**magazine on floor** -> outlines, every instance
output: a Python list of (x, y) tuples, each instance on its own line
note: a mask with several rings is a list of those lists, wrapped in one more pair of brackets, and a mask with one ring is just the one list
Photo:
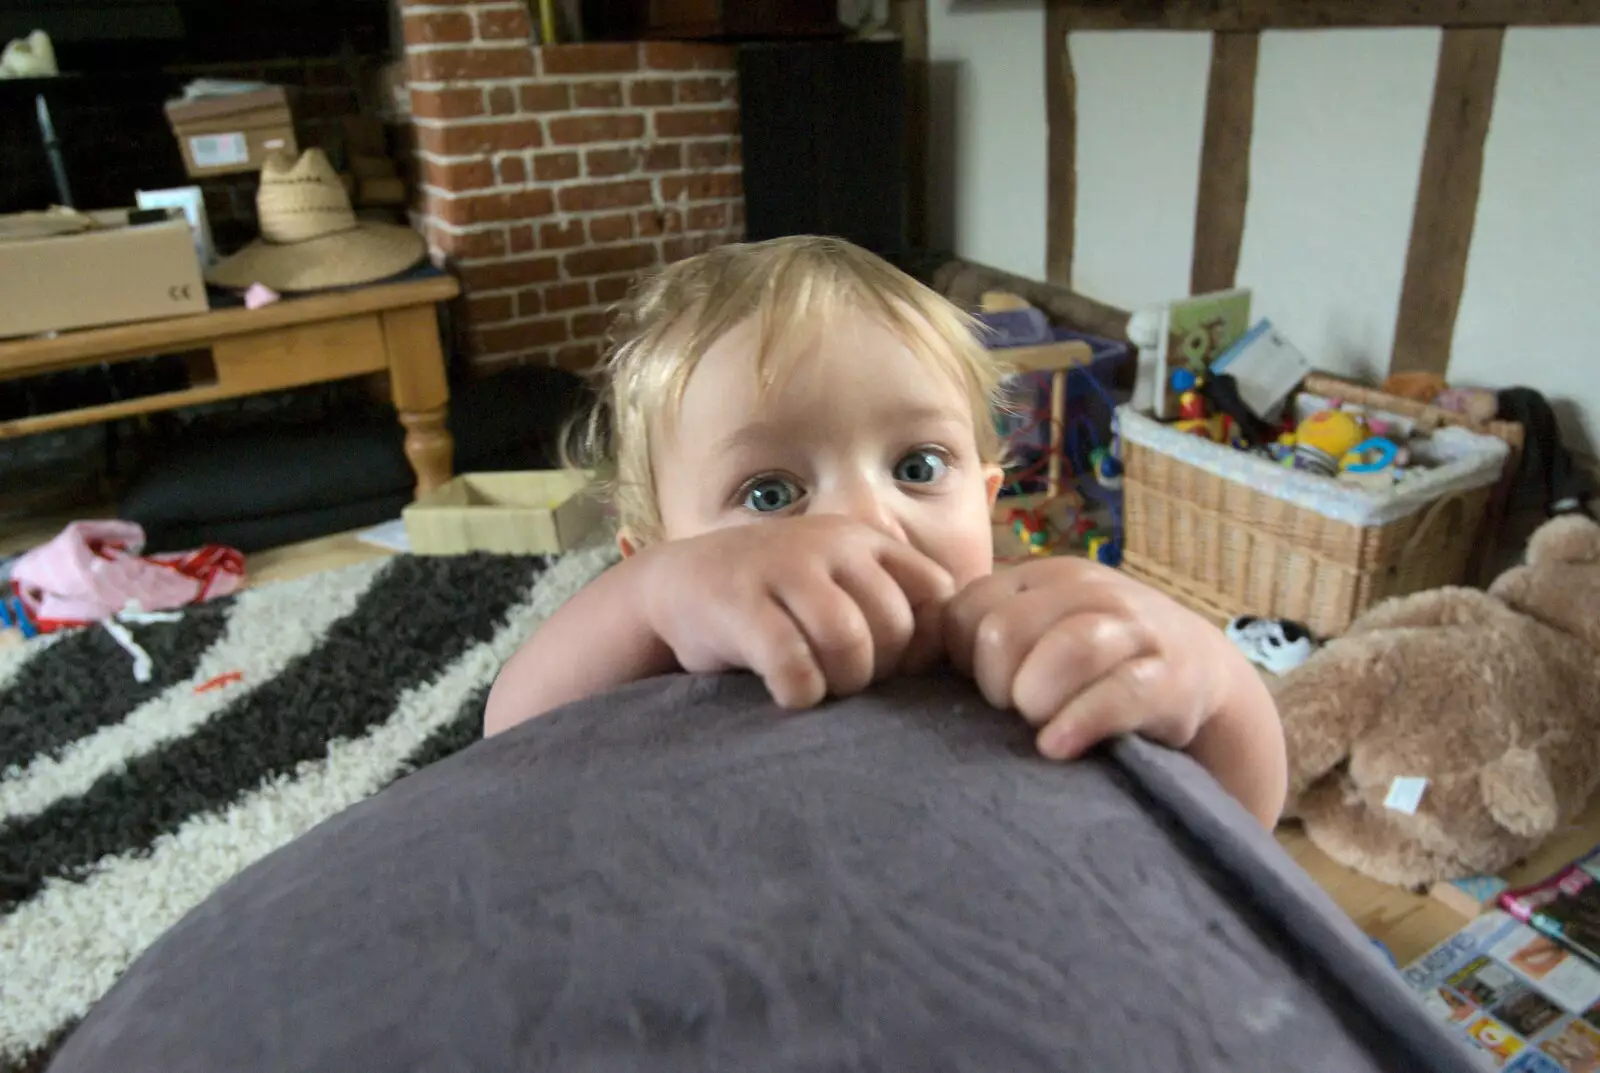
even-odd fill
[(1591, 853), (1536, 884), (1503, 892), (1497, 900), (1504, 911), (1554, 939), (1600, 967), (1600, 850)]
[(1561, 944), (1499, 909), (1481, 916), (1403, 969), (1404, 977), (1434, 1015), (1457, 1028), (1492, 1057), (1497, 1066), (1516, 1073), (1600, 1073), (1600, 970)]

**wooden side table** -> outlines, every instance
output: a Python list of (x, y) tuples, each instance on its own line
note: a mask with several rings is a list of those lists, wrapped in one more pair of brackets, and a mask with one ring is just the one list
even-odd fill
[(452, 475), (453, 441), (447, 427), (448, 386), (435, 305), (458, 295), (460, 286), (450, 276), (431, 276), (300, 298), (292, 298), (255, 310), (236, 308), (183, 317), (65, 333), (57, 336), (0, 342), (0, 381), (158, 354), (185, 353), (190, 369), (190, 386), (172, 392), (0, 422), (0, 440), (208, 402), (382, 372), (387, 373), (397, 414), (406, 431), (404, 451), (417, 478), (418, 495), (442, 484)]

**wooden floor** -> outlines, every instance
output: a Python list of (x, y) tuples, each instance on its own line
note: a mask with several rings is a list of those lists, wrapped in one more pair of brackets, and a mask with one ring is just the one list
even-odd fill
[[(1333, 862), (1312, 845), (1297, 826), (1286, 825), (1278, 831), (1278, 841), (1364, 931), (1385, 943), (1403, 965), (1466, 923), (1464, 916), (1437, 900), (1378, 883)], [(342, 534), (251, 555), (246, 562), (250, 585), (288, 580), (390, 554), (379, 548), (362, 543), (352, 534)], [(1600, 801), (1598, 797), (1579, 821), (1553, 839), (1532, 860), (1506, 877), (1517, 883), (1542, 877), (1600, 842)], [(49, 538), (60, 529), (60, 520), (45, 519), (25, 526), (0, 524), (0, 555), (15, 553)], [(997, 538), (1010, 538), (1009, 532), (997, 533)]]
[(336, 569), (380, 557), (388, 557), (391, 553), (381, 548), (360, 541), (354, 533), (324, 537), (303, 543), (251, 554), (246, 558), (246, 576), (250, 585), (289, 580), (322, 571)]

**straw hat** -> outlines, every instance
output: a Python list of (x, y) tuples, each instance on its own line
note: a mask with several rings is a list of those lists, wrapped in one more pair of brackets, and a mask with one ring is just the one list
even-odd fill
[(340, 179), (321, 149), (307, 149), (296, 162), (281, 154), (272, 154), (263, 164), (257, 202), (261, 238), (209, 269), (206, 280), (219, 286), (244, 289), (258, 282), (278, 292), (310, 291), (372, 282), (400, 273), (420, 261), (425, 254), (424, 239), (414, 231), (398, 225), (357, 220)]

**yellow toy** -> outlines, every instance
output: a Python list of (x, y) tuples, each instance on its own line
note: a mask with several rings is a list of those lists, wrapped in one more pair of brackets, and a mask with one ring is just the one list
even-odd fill
[(1333, 476), (1339, 471), (1339, 461), (1367, 439), (1368, 432), (1362, 418), (1338, 408), (1332, 408), (1312, 414), (1299, 423), (1294, 436), (1294, 464), (1296, 468)]
[(1032, 556), (1052, 555), (1054, 538), (1053, 527), (1043, 511), (1018, 508), (1010, 510), (1007, 516), (1012, 525), (1014, 534)]
[(1344, 410), (1328, 409), (1313, 414), (1301, 421), (1296, 430), (1296, 446), (1311, 446), (1335, 458), (1340, 458), (1357, 447), (1368, 435), (1364, 422), (1359, 417)]
[(1174, 422), (1172, 426), (1175, 430), (1209, 439), (1218, 443), (1233, 443), (1236, 439), (1235, 430), (1231, 419), (1223, 414), (1212, 414), (1203, 418), (1182, 419)]

